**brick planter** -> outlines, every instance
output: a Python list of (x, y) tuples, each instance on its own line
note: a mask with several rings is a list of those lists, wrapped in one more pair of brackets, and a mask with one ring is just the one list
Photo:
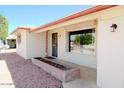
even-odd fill
[(47, 63), (41, 61), (37, 59), (34, 59), (33, 57), (32, 62), (33, 64), (37, 65), (37, 66), (42, 68), (44, 70), (50, 74), (63, 82), (66, 82), (74, 80), (80, 78), (80, 69), (75, 67), (73, 67), (67, 70), (62, 70)]

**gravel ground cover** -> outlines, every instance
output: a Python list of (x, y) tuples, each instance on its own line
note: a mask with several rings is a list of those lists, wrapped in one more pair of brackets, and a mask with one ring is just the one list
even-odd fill
[[(15, 53), (0, 53), (0, 60), (5, 60), (6, 63), (12, 78), (13, 82), (14, 82), (14, 86), (17, 88), (62, 88), (63, 86), (62, 87), (62, 82), (57, 79), (49, 74), (43, 70), (44, 69), (39, 68), (33, 64), (32, 65), (31, 60), (26, 60), (21, 57)], [(2, 83), (4, 83), (3, 81)]]

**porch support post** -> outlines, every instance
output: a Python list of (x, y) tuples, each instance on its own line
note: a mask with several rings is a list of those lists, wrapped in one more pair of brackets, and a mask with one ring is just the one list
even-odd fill
[(45, 55), (47, 58), (48, 54), (48, 31), (46, 31), (46, 37), (45, 50)]

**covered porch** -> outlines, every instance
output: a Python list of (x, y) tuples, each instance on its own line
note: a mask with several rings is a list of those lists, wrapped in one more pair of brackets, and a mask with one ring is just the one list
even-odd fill
[[(48, 60), (50, 60), (60, 64), (64, 64), (77, 67), (80, 68), (80, 78), (73, 81), (68, 82), (64, 83), (63, 84), (64, 87), (97, 87), (96, 82), (97, 72), (96, 67), (97, 69), (96, 54), (96, 42), (90, 46), (88, 48), (86, 45), (85, 48), (87, 47), (88, 51), (84, 50), (82, 54), (79, 50), (75, 50), (79, 52), (71, 51), (69, 48), (69, 43), (70, 37), (71, 37), (69, 33), (79, 31), (84, 33), (85, 34), (93, 34), (93, 35), (96, 40), (96, 27), (97, 21), (95, 20), (90, 20), (88, 21), (82, 22), (70, 25), (69, 25), (62, 27), (57, 28), (50, 30), (40, 31), (34, 34), (39, 34), (40, 32), (42, 38), (41, 42), (43, 47), (42, 48), (42, 57), (52, 57), (52, 58)], [(92, 47), (92, 51), (91, 49)]]
[[(124, 73), (123, 72), (123, 50), (123, 43), (122, 45), (123, 39), (122, 37), (123, 33), (123, 15), (121, 12), (123, 11), (123, 7), (122, 6), (116, 7), (105, 10), (98, 12), (72, 19), (71, 20), (58, 23), (56, 23), (56, 21), (50, 24), (43, 26), (42, 26), (38, 28), (34, 30), (36, 31), (31, 31), (37, 34), (39, 33), (43, 33), (45, 37), (45, 38), (40, 41), (44, 46), (44, 56), (53, 56), (52, 51), (54, 50), (53, 47), (58, 51), (54, 54), (57, 54), (57, 58), (56, 56), (55, 58), (59, 59), (73, 63), (90, 68), (95, 69), (97, 74), (95, 74), (96, 78), (96, 82), (98, 87), (123, 87), (124, 83), (122, 82), (124, 81), (123, 78)], [(76, 31), (79, 33), (81, 33), (77, 31), (91, 32), (93, 37), (95, 37), (95, 41), (92, 47), (93, 48), (87, 46), (92, 52), (93, 50), (92, 54), (91, 52), (80, 53), (76, 53), (76, 51), (70, 51), (69, 47), (72, 43), (69, 41), (71, 36), (69, 35), (76, 34), (75, 30)], [(57, 48), (53, 45), (52, 40), (52, 35), (54, 34), (57, 33), (57, 40), (56, 38), (57, 43), (57, 45), (56, 43)], [(120, 27), (114, 31), (111, 28), (114, 23)], [(85, 74), (80, 75), (83, 76), (85, 76)], [(44, 41), (46, 42), (44, 43), (42, 43)], [(91, 31), (87, 30), (90, 29)], [(95, 31), (93, 30), (94, 28), (95, 30)], [(81, 49), (80, 47), (79, 51)]]

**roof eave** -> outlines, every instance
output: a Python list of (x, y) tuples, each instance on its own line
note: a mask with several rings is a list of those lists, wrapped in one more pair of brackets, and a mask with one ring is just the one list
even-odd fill
[(31, 31), (31, 28), (23, 27), (18, 27), (9, 35), (14, 35), (19, 29), (28, 30), (26, 31)]
[(40, 26), (36, 28), (31, 30), (32, 31), (38, 31), (38, 30), (46, 28), (54, 25), (68, 21), (72, 19), (80, 17), (86, 15), (97, 12), (107, 9), (117, 6), (118, 5), (97, 5), (99, 6), (95, 6), (85, 10), (77, 13), (63, 18), (53, 22), (47, 24), (42, 26)]

